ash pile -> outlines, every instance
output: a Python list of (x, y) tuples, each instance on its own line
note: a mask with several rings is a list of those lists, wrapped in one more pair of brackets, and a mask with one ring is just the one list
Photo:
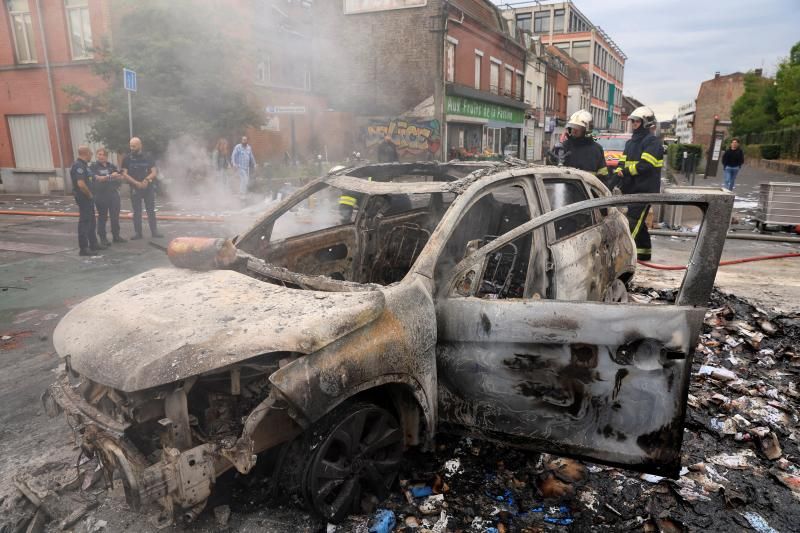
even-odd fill
[[(685, 530), (787, 532), (800, 530), (800, 462), (798, 410), (800, 399), (800, 316), (774, 316), (737, 298), (714, 291), (694, 360), (682, 452), (681, 478), (675, 480), (514, 449), (466, 438), (439, 438), (436, 452), (411, 456), (397, 492), (370, 516), (354, 517), (347, 523), (326, 528), (330, 531), (474, 532), (613, 531), (680, 532)], [(635, 290), (637, 301), (674, 303), (674, 291)]]

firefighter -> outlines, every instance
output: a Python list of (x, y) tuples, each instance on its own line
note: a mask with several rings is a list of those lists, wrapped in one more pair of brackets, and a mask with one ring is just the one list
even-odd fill
[[(350, 191), (343, 191), (338, 200), (339, 207), (340, 219), (342, 224), (347, 224), (353, 221), (354, 211), (362, 206), (359, 205), (362, 200), (364, 195)], [(366, 181), (372, 181), (371, 175)]]
[[(610, 187), (618, 186), (623, 194), (650, 193), (660, 193), (660, 181), (663, 164), (663, 145), (651, 130), (656, 125), (656, 119), (652, 110), (644, 105), (635, 109), (629, 116), (633, 130), (632, 138), (627, 141)], [(631, 232), (637, 247), (637, 259), (650, 261), (652, 252), (651, 238), (645, 222), (650, 206), (641, 204), (628, 205), (627, 214)]]
[(591, 113), (585, 110), (580, 110), (572, 114), (566, 126), (567, 136), (563, 143), (564, 157), (564, 166), (572, 167), (592, 173), (604, 180), (608, 175), (608, 169), (606, 165), (604, 151), (601, 145), (595, 141), (591, 135), (593, 127)]

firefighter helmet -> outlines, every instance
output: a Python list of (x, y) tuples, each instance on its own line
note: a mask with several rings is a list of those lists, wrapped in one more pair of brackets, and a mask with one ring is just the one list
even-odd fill
[(582, 109), (577, 111), (570, 116), (569, 120), (566, 125), (566, 128), (581, 127), (587, 132), (591, 132), (593, 128), (593, 123), (592, 125), (593, 118), (590, 112)]
[(642, 126), (647, 129), (654, 127), (656, 119), (653, 111), (649, 107), (645, 106), (640, 106), (631, 112), (628, 118), (630, 120), (637, 119), (642, 121)]

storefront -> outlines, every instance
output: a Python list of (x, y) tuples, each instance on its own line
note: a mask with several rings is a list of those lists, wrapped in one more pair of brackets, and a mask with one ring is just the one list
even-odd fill
[(458, 95), (448, 94), (446, 98), (445, 117), (447, 128), (447, 158), (496, 157), (508, 156), (523, 157), (522, 134), (525, 119), (524, 104), (520, 108)]

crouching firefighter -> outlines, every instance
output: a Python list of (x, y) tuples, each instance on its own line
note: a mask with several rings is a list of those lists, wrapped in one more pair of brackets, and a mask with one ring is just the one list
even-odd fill
[[(634, 110), (629, 117), (633, 130), (632, 138), (626, 142), (625, 148), (613, 177), (609, 181), (609, 189), (618, 186), (623, 194), (650, 193), (660, 193), (661, 177), (661, 170), (663, 166), (663, 145), (651, 131), (655, 124), (655, 114), (645, 105)], [(627, 213), (631, 234), (636, 244), (638, 260), (650, 260), (652, 252), (651, 238), (645, 221), (650, 207), (649, 205), (635, 204), (628, 206)]]
[(593, 128), (592, 117), (591, 113), (585, 110), (580, 110), (572, 114), (566, 125), (567, 138), (563, 141), (564, 157), (564, 166), (572, 167), (592, 173), (602, 180), (606, 179), (608, 175), (608, 170), (605, 159), (604, 151), (601, 145), (595, 141), (591, 135)]

